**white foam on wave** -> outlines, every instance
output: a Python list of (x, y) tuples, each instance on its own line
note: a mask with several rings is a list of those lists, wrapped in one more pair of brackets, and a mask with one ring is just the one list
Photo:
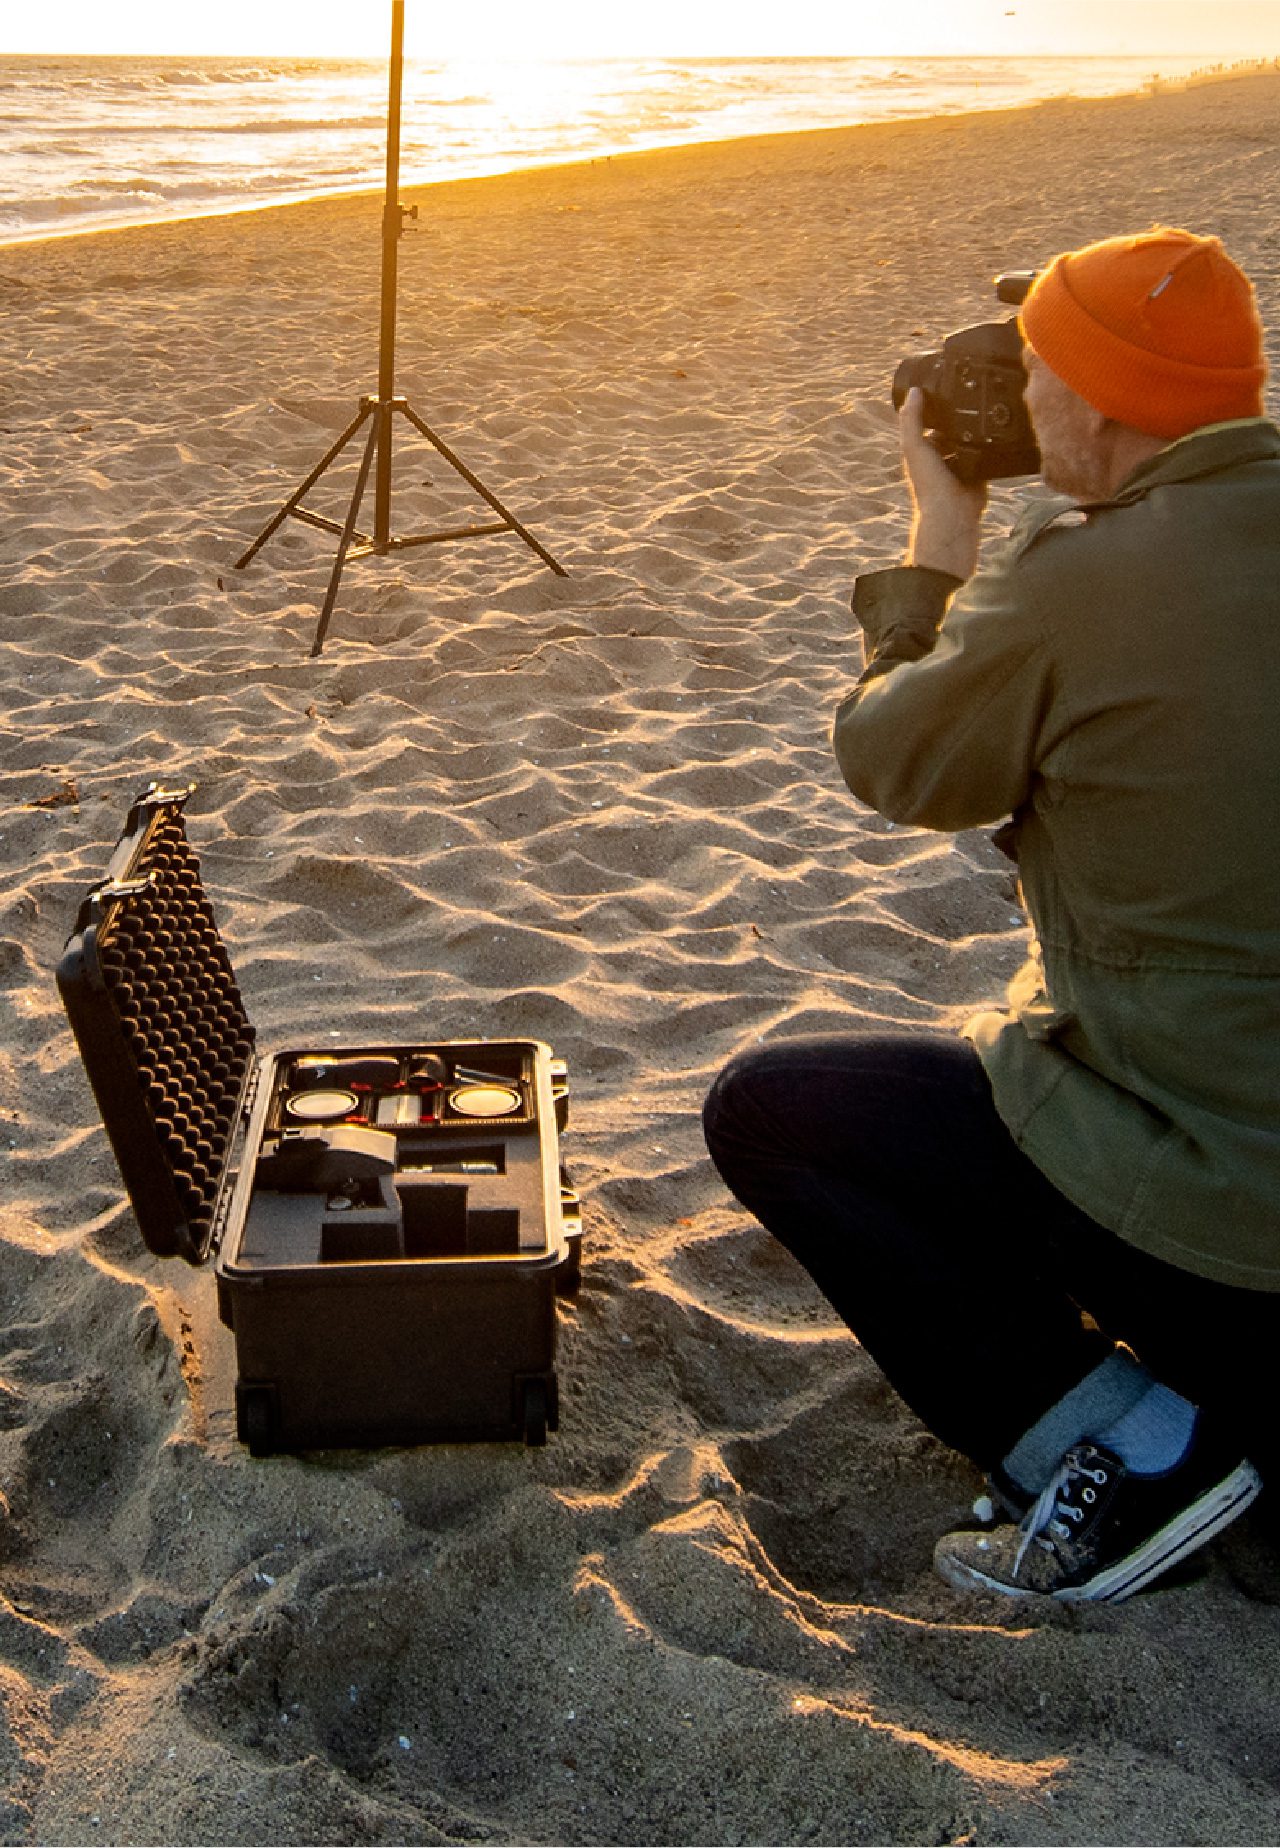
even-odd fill
[[(0, 57), (0, 242), (106, 224), (208, 212), (378, 185), (382, 174), (386, 73), (381, 62)], [(1061, 94), (1097, 94), (1137, 89), (1152, 75), (1142, 58), (1020, 59), (651, 58), (510, 63), (410, 63), (406, 73), (402, 170), (406, 182), (456, 178), (652, 147), (904, 116), (990, 109)]]

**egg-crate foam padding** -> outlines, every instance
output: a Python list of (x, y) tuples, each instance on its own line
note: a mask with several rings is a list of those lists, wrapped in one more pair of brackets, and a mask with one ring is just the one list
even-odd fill
[(255, 1069), (254, 1033), (200, 877), (198, 858), (187, 840), (182, 810), (191, 790), (165, 791), (152, 786), (131, 810), (104, 880), (83, 902), (57, 972), (58, 985), (143, 1237), (154, 1252), (203, 1264), (214, 1243), (232, 1152), (248, 1087)]

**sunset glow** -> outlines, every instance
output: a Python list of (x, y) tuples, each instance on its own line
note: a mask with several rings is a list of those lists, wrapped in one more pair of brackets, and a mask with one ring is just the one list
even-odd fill
[[(479, 42), (510, 57), (681, 55), (986, 55), (1202, 53), (1215, 59), (1273, 54), (1280, 32), (1275, 0), (1015, 0), (903, 0), (890, 10), (862, 4), (832, 10), (827, 0), (794, 0), (785, 8), (766, 0), (650, 1), (643, 9), (603, 9), (593, 0), (548, 0), (534, 9), (519, 0), (494, 0), (482, 20), (408, 0), (406, 40), (410, 55), (434, 58), (476, 55)], [(68, 0), (57, 9), (6, 20), (4, 51), (16, 53), (113, 53), (380, 56), (387, 27), (378, 7), (360, 9), (334, 0), (282, 0), (266, 9), (252, 0), (225, 0), (216, 8), (177, 8), (167, 0), (128, 0), (106, 9), (95, 0)]]

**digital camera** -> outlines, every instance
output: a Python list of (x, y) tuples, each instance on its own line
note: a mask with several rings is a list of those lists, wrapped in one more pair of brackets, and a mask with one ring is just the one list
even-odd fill
[[(1024, 401), (1026, 376), (1016, 315), (1003, 321), (978, 324), (950, 333), (939, 349), (906, 358), (899, 363), (892, 382), (892, 403), (899, 409), (912, 386), (921, 388), (925, 425), (944, 460), (960, 480), (971, 483), (1037, 473), (1041, 460)], [(1036, 271), (1015, 271), (996, 277), (995, 292), (998, 301), (1020, 305), (1035, 279)]]

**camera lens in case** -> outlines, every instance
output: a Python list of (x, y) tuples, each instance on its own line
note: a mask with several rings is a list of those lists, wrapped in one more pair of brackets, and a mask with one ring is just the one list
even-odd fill
[(290, 1097), (285, 1104), (285, 1113), (296, 1121), (327, 1122), (341, 1119), (357, 1108), (358, 1100), (356, 1094), (348, 1090), (314, 1090)]
[(458, 1114), (475, 1118), (490, 1118), (503, 1116), (519, 1110), (521, 1101), (519, 1093), (504, 1085), (467, 1084), (456, 1088), (449, 1095), (449, 1106)]

